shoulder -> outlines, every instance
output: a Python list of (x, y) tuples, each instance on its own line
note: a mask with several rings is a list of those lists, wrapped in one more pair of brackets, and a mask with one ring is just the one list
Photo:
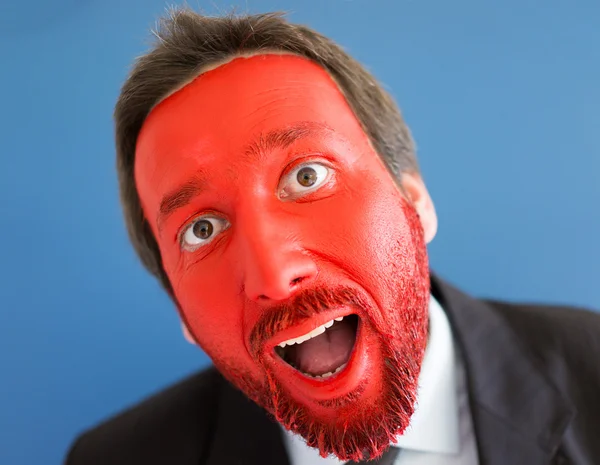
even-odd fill
[(600, 391), (600, 314), (583, 309), (564, 306), (521, 305), (496, 302), (488, 302), (505, 321), (516, 336), (514, 343), (521, 345), (523, 352), (532, 354), (536, 366), (550, 384), (563, 395), (573, 409), (574, 416), (565, 435), (564, 446), (573, 456), (585, 461), (584, 456), (598, 464), (590, 457), (599, 455), (597, 432), (600, 425), (600, 403), (597, 396)]
[(65, 465), (91, 465), (102, 464), (121, 465), (167, 463), (171, 457), (200, 457), (204, 446), (207, 442), (216, 413), (217, 399), (223, 383), (222, 378), (213, 367), (192, 376), (158, 393), (87, 431), (77, 438), (69, 451)]
[(492, 301), (487, 301), (505, 321), (517, 337), (518, 343), (535, 357), (544, 369), (552, 378), (556, 386), (568, 394), (573, 401), (583, 407), (589, 408), (590, 402), (597, 406), (595, 413), (600, 414), (600, 405), (596, 401), (597, 393), (600, 388), (600, 314), (586, 309), (564, 306), (520, 304)]

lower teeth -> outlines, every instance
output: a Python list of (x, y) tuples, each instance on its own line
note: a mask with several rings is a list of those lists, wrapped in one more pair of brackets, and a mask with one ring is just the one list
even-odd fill
[(335, 370), (332, 372), (325, 373), (320, 375), (312, 375), (308, 373), (302, 373), (305, 375), (312, 378), (321, 379), (325, 379), (330, 377), (338, 373), (344, 369), (348, 363), (344, 363)]

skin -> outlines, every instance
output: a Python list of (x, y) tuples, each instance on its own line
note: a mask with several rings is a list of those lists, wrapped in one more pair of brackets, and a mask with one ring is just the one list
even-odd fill
[[(206, 71), (164, 99), (147, 117), (137, 141), (135, 177), (144, 212), (156, 238), (188, 338), (199, 344), (225, 376), (290, 429), (302, 434), (310, 445), (345, 460), (377, 455), (406, 427), (412, 413), (419, 369), (426, 343), (427, 328), (428, 272), (425, 245), (435, 236), (437, 221), (433, 204), (420, 176), (405, 172), (401, 190), (375, 151), (334, 81), (318, 65), (296, 56), (270, 54), (237, 58)], [(279, 342), (304, 334), (331, 319), (356, 313), (360, 319), (356, 344), (348, 368), (326, 380), (311, 379), (284, 363), (273, 351)], [(297, 174), (303, 169), (313, 174), (313, 186), (300, 185)]]

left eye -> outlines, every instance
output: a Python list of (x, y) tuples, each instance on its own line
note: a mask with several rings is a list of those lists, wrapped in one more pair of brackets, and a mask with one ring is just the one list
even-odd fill
[(314, 190), (320, 187), (327, 179), (330, 170), (325, 166), (314, 162), (301, 165), (293, 170), (284, 177), (280, 185), (279, 194), (280, 198), (287, 198), (297, 196)]

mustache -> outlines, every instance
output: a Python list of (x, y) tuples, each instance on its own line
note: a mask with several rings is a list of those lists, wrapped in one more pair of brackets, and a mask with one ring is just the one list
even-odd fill
[(284, 329), (302, 322), (334, 307), (351, 306), (363, 309), (368, 308), (368, 304), (357, 291), (349, 287), (340, 287), (333, 289), (322, 288), (305, 289), (286, 302), (272, 306), (268, 309), (255, 325), (249, 337), (250, 348), (253, 356), (258, 356), (265, 342)]

